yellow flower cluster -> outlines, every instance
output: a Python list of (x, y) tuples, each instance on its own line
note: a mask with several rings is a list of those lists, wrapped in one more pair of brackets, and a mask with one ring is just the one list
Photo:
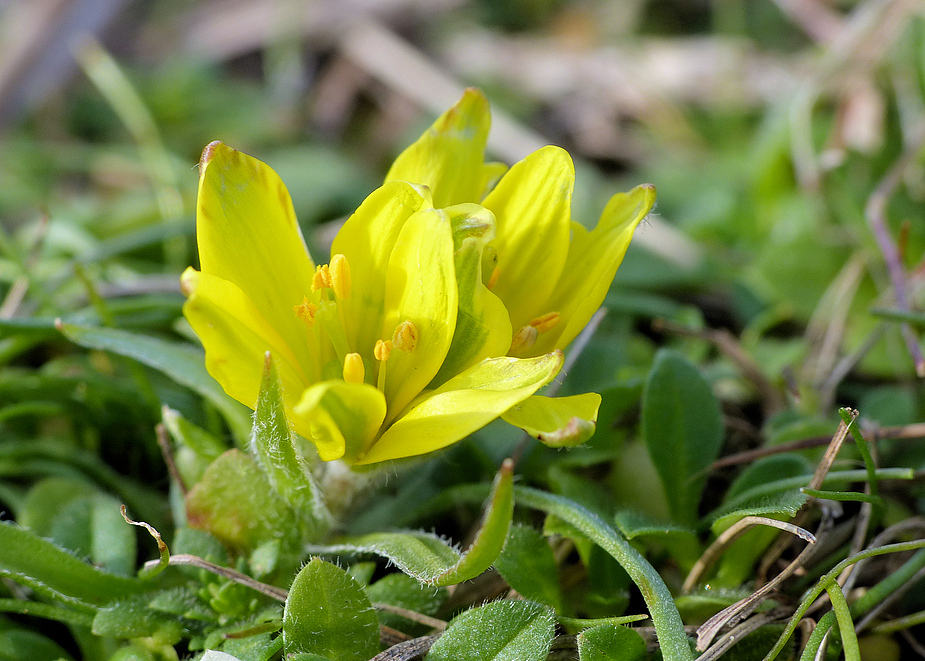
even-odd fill
[(593, 231), (570, 220), (574, 170), (569, 154), (553, 146), (540, 149), (509, 169), (483, 161), (490, 121), (487, 99), (477, 90), (470, 90), (419, 139), (396, 159), (384, 183), (363, 202), (335, 238), (328, 264), (316, 266), (307, 251), (285, 185), (268, 165), (217, 142), (206, 147), (200, 165), (197, 228), (201, 270), (187, 269), (181, 280), (188, 299), (183, 311), (205, 347), (208, 369), (230, 396), (251, 407), (257, 400), (266, 351), (271, 353), (280, 375), (286, 408), (293, 428), (315, 445), (322, 459), (368, 464), (431, 452), (454, 443), (499, 417), (560, 444), (583, 442), (593, 431), (600, 397), (594, 393), (557, 399), (534, 395), (562, 368), (562, 349), (580, 332), (603, 300), (634, 231), (654, 203), (655, 189), (648, 184), (612, 198)]

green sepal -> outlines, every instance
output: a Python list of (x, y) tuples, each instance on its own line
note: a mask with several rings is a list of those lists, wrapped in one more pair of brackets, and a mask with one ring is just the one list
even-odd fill
[(282, 537), (293, 547), (299, 543), (298, 536), (293, 536), (292, 531), (298, 530), (298, 523), (294, 513), (270, 485), (266, 476), (250, 456), (233, 448), (224, 453), (209, 466), (202, 479), (186, 496), (187, 519), (190, 526), (207, 531), (236, 551), (252, 551), (265, 542)]
[(287, 418), (280, 379), (273, 358), (267, 354), (258, 398), (255, 409), (253, 430), (250, 440), (250, 450), (262, 468), (271, 486), (288, 504), (298, 516), (303, 526), (304, 537), (308, 540), (318, 539), (330, 526), (330, 515), (324, 503), (324, 497), (316, 482), (310, 466), (306, 458), (296, 451), (293, 434)]
[(311, 552), (323, 554), (373, 554), (385, 557), (405, 573), (426, 584), (436, 586), (452, 585), (474, 578), (488, 569), (500, 554), (510, 526), (513, 510), (513, 468), (511, 462), (505, 462), (495, 479), (483, 521), (469, 549), (462, 554), (438, 537), (428, 533), (414, 531), (390, 533), (374, 533), (350, 539), (344, 544), (310, 547)]

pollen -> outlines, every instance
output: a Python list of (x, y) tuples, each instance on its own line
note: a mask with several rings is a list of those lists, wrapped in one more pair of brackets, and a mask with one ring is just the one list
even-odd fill
[(536, 329), (538, 333), (543, 333), (555, 327), (559, 323), (560, 315), (558, 312), (551, 312), (533, 319), (529, 323), (530, 326)]
[(513, 337), (509, 353), (515, 355), (523, 351), (529, 350), (535, 343), (538, 337), (539, 333), (536, 327), (529, 325), (521, 328)]
[(394, 346), (390, 340), (382, 341), (384, 340), (377, 340), (374, 349), (374, 357), (379, 361), (388, 361)]
[(343, 380), (349, 383), (360, 384), (364, 382), (365, 376), (365, 367), (361, 356), (357, 353), (350, 353), (346, 355), (343, 368)]
[(297, 316), (308, 325), (309, 329), (313, 326), (316, 314), (318, 309), (316, 305), (312, 303), (308, 297), (306, 296), (301, 304), (295, 305), (293, 309)]
[(313, 276), (311, 288), (313, 292), (321, 289), (332, 288), (332, 283), (331, 274), (328, 265), (318, 265)]
[(405, 352), (410, 352), (414, 350), (418, 341), (418, 330), (414, 324), (407, 320), (400, 323), (396, 328), (392, 337), (392, 343), (395, 348)]
[(336, 254), (331, 259), (328, 270), (331, 286), (334, 291), (337, 298), (341, 300), (347, 299), (350, 295), (351, 287), (351, 273), (349, 264), (346, 257), (342, 254)]

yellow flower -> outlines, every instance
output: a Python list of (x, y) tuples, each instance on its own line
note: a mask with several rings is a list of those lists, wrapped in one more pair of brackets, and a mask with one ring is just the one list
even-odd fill
[(441, 116), (424, 135), (397, 158), (386, 178), (387, 182), (404, 181), (430, 188), (436, 208), (465, 203), (477, 203), (493, 213), (496, 223), (496, 237), (487, 244), (484, 282), (509, 311), (512, 331), (509, 354), (519, 356), (535, 356), (566, 347), (586, 325), (604, 299), (637, 225), (650, 212), (655, 200), (655, 187), (645, 184), (611, 198), (593, 231), (569, 218), (575, 173), (569, 153), (549, 145), (524, 158), (505, 173), (504, 165), (483, 162), (490, 122), (488, 102), (480, 91), (469, 88), (456, 105)]
[(181, 281), (188, 298), (183, 311), (205, 347), (207, 368), (230, 396), (251, 407), (256, 403), (266, 351), (272, 355), (279, 371), (287, 413), (295, 430), (314, 443), (322, 459), (366, 464), (426, 453), (452, 444), (524, 401), (554, 377), (562, 365), (562, 352), (555, 350), (528, 358), (509, 357), (495, 348), (510, 341), (510, 324), (495, 329), (493, 320), (506, 318), (506, 311), (480, 280), (484, 244), (494, 236), (494, 218), (476, 203), (434, 208), (428, 189), (396, 180), (373, 192), (347, 221), (333, 243), (330, 263), (316, 267), (307, 251), (285, 186), (268, 165), (219, 143), (211, 143), (202, 154), (197, 209), (197, 233), (201, 270), (187, 269)]

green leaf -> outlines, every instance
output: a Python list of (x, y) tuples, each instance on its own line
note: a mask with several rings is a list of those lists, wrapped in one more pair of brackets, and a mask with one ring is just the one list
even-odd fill
[(783, 478), (807, 476), (807, 481), (813, 470), (812, 464), (802, 456), (794, 454), (782, 454), (759, 459), (744, 469), (740, 475), (735, 479), (724, 496), (724, 501), (728, 502), (751, 489)]
[(19, 522), (25, 527), (82, 557), (86, 557), (95, 565), (113, 573), (130, 577), (134, 572), (136, 557), (136, 539), (134, 531), (126, 524), (120, 513), (120, 502), (107, 494), (96, 492), (83, 481), (61, 478), (48, 478), (37, 483), (28, 493)]
[(497, 475), (488, 502), (484, 519), (469, 549), (462, 555), (437, 536), (422, 532), (373, 533), (348, 540), (347, 544), (310, 547), (311, 552), (326, 554), (376, 554), (388, 559), (404, 572), (421, 582), (436, 586), (446, 586), (472, 579), (488, 569), (500, 554), (510, 525), (513, 511), (513, 465), (507, 460)]
[[(775, 498), (790, 491), (790, 498), (794, 494), (806, 498), (796, 490), (806, 486), (809, 480), (808, 476), (801, 475), (776, 480), (754, 486), (736, 495), (710, 514), (709, 519), (714, 520), (732, 512), (743, 511), (743, 508), (756, 508), (759, 514), (762, 506), (775, 501)], [(848, 486), (853, 482), (862, 482), (868, 478), (867, 470), (830, 471), (823, 481), (822, 487)], [(908, 468), (884, 468), (875, 470), (875, 477), (880, 480), (890, 479), (911, 480), (915, 474)]]
[(660, 575), (630, 543), (601, 518), (577, 504), (558, 496), (527, 487), (515, 487), (515, 498), (519, 504), (544, 511), (575, 527), (619, 562), (640, 590), (650, 613), (665, 661), (691, 661), (693, 657), (680, 615), (674, 605), (672, 595)]
[(640, 661), (646, 657), (646, 643), (639, 634), (626, 627), (607, 624), (603, 624), (586, 630), (577, 636), (579, 655), (580, 661)]
[(321, 655), (334, 661), (364, 661), (379, 653), (379, 634), (376, 614), (362, 588), (347, 572), (318, 558), (313, 559), (300, 571), (290, 589), (283, 616), (283, 631), (285, 654), (306, 653)]
[(74, 658), (55, 642), (38, 633), (26, 630), (14, 629), (0, 631), (0, 658), (4, 661), (53, 661), (70, 660)]
[(185, 630), (184, 623), (179, 617), (150, 608), (151, 597), (147, 595), (136, 595), (116, 601), (106, 608), (100, 609), (94, 619), (92, 630), (96, 636), (115, 638), (133, 638), (157, 636), (159, 639), (173, 643), (179, 641)]
[(321, 546), (309, 546), (308, 550), (312, 553), (328, 555), (355, 554), (373, 554), (386, 558), (403, 572), (412, 576), (423, 583), (431, 583), (442, 573), (459, 561), (459, 554), (448, 544), (436, 535), (417, 531), (391, 533), (375, 533), (348, 539), (347, 543)]
[(672, 517), (680, 523), (692, 526), (696, 521), (700, 499), (707, 477), (705, 470), (718, 455), (723, 440), (723, 425), (719, 405), (709, 385), (700, 374), (697, 368), (675, 351), (662, 349), (656, 356), (655, 363), (646, 383), (642, 405), (642, 426), (649, 453), (660, 477), (667, 496)]
[(793, 489), (744, 501), (738, 500), (731, 506), (724, 506), (707, 517), (712, 520), (711, 527), (715, 534), (719, 534), (745, 516), (752, 516), (783, 517), (788, 518), (794, 516), (806, 501), (808, 496)]
[(30, 532), (8, 523), (0, 523), (0, 575), (19, 581), (20, 577), (39, 582), (53, 593), (90, 603), (98, 604), (145, 590), (145, 585), (140, 581), (103, 572), (80, 560), (64, 550)]
[(330, 515), (324, 503), (324, 497), (315, 480), (310, 466), (304, 457), (296, 451), (292, 431), (289, 425), (282, 396), (282, 387), (275, 364), (268, 353), (255, 411), (253, 430), (250, 440), (250, 449), (262, 468), (270, 484), (298, 515), (303, 525), (306, 539), (313, 540), (321, 536), (330, 526)]
[(615, 522), (619, 530), (627, 539), (631, 540), (639, 538), (654, 539), (668, 548), (674, 557), (686, 567), (692, 566), (701, 552), (695, 530), (670, 522), (666, 522), (639, 512), (623, 510), (615, 515)]
[[(434, 588), (423, 586), (412, 577), (398, 572), (393, 572), (383, 577), (365, 589), (368, 598), (375, 604), (388, 604), (426, 615), (435, 616), (448, 595), (446, 588)], [(431, 629), (425, 625), (413, 622), (397, 614), (382, 610), (378, 614), (379, 623), (397, 629), (413, 636), (425, 635)]]
[[(180, 450), (185, 450), (192, 453), (204, 469), (208, 464), (228, 449), (228, 445), (206, 430), (192, 423), (175, 410), (164, 405), (162, 412), (162, 422), (178, 445)], [(198, 474), (190, 483), (195, 483), (202, 475)], [(185, 474), (184, 478), (188, 479)]]
[(511, 587), (526, 599), (549, 605), (558, 612), (562, 611), (563, 598), (559, 583), (557, 566), (553, 552), (545, 538), (531, 527), (515, 525), (511, 527), (502, 553), (495, 562), (494, 566)]
[(881, 497), (859, 492), (835, 491), (819, 490), (807, 488), (802, 488), (801, 492), (808, 496), (819, 499), (846, 502), (865, 502), (884, 506), (886, 501)]
[(554, 634), (554, 618), (551, 608), (526, 601), (501, 600), (467, 610), (452, 620), (444, 634), (434, 643), (426, 657), (426, 661), (499, 661), (503, 660), (534, 661), (544, 661), (547, 657)]
[(265, 542), (279, 538), (295, 546), (299, 541), (299, 536), (292, 534), (299, 529), (295, 515), (269, 485), (266, 477), (255, 462), (241, 451), (232, 449), (226, 452), (209, 466), (201, 481), (186, 496), (187, 519), (190, 526), (207, 531), (234, 549), (252, 551)]
[(570, 600), (579, 599), (578, 608), (587, 615), (598, 619), (612, 617), (619, 613), (623, 613), (629, 604), (631, 579), (628, 573), (614, 556), (596, 543), (580, 529), (571, 523), (554, 515), (548, 515), (544, 523), (544, 534), (557, 534), (567, 537), (572, 540), (589, 577), (594, 577), (577, 589), (571, 590)]
[(236, 656), (223, 651), (213, 650), (207, 650), (203, 655), (200, 661), (244, 661)]
[(223, 650), (239, 658), (243, 661), (268, 661), (278, 657), (283, 645), (282, 636), (274, 636), (268, 632), (243, 638), (234, 638), (225, 641), (222, 646)]
[(669, 522), (660, 521), (653, 517), (633, 511), (620, 511), (615, 516), (615, 522), (619, 530), (626, 538), (631, 540), (635, 538), (652, 536), (666, 538), (686, 539), (696, 535), (695, 531), (691, 528)]
[(68, 339), (83, 347), (111, 352), (134, 359), (167, 375), (179, 383), (190, 388), (214, 404), (222, 413), (235, 436), (242, 441), (248, 437), (251, 429), (250, 413), (248, 409), (228, 396), (221, 387), (206, 371), (204, 354), (194, 347), (116, 329), (80, 326), (63, 323), (57, 327)]

